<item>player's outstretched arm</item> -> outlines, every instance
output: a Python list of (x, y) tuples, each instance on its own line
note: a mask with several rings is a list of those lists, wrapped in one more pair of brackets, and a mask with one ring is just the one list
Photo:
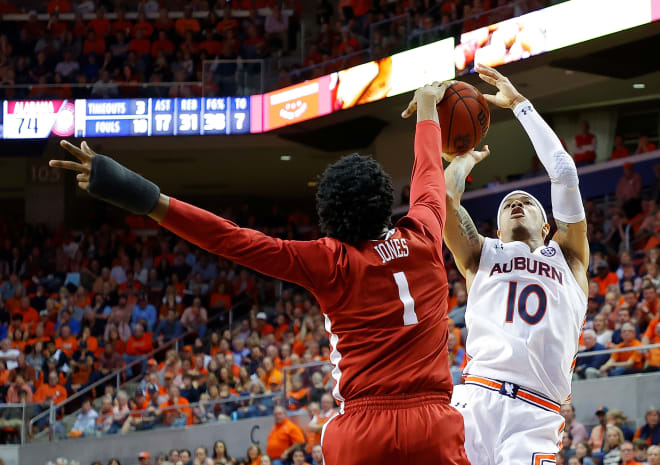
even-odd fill
[(445, 182), (442, 161), (442, 143), (441, 130), (439, 126), (436, 106), (443, 98), (446, 90), (453, 81), (438, 82), (422, 87), (416, 91), (413, 98), (407, 107), (402, 113), (402, 118), (408, 118), (416, 112), (417, 116), (417, 123), (414, 146), (415, 158), (411, 177), (410, 190), (410, 207), (408, 216), (417, 220), (424, 225), (426, 235), (439, 244), (441, 243), (446, 214), (445, 195)]
[(587, 291), (586, 271), (589, 263), (589, 249), (587, 237), (587, 224), (579, 188), (578, 173), (572, 158), (565, 150), (559, 139), (549, 126), (535, 110), (531, 103), (511, 84), (510, 80), (493, 68), (478, 64), (476, 70), (482, 80), (496, 87), (499, 91), (494, 95), (483, 95), (489, 102), (500, 107), (512, 109), (528, 135), (540, 160), (544, 166), (550, 178), (553, 213), (558, 229), (554, 239), (566, 253), (573, 272), (583, 288)]
[(77, 172), (76, 180), (80, 188), (89, 192), (92, 196), (138, 215), (148, 215), (169, 230), (203, 249), (270, 276), (296, 283), (311, 290), (315, 289), (316, 283), (326, 282), (335, 268), (331, 251), (319, 241), (284, 241), (247, 228), (241, 228), (230, 221), (194, 206), (162, 194), (158, 186), (106, 156), (97, 154), (84, 141), (79, 148), (63, 140), (60, 145), (79, 161), (53, 160), (49, 162), (50, 167), (66, 169)]
[(460, 203), (465, 187), (466, 179), (475, 165), (487, 157), (491, 153), (486, 145), (482, 151), (471, 151), (453, 159), (445, 171), (447, 216), (444, 232), (444, 239), (454, 258), (460, 272), (466, 279), (469, 285), (474, 275), (478, 269), (484, 237), (479, 234), (471, 218), (466, 210)]

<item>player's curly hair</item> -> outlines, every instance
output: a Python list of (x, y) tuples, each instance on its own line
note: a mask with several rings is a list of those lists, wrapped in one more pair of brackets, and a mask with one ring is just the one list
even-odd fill
[(338, 161), (327, 167), (322, 176), (316, 193), (317, 209), (321, 229), (326, 235), (355, 246), (363, 241), (377, 239), (389, 225), (392, 213), (393, 191), (390, 177), (378, 162), (371, 157), (355, 153), (343, 157)]

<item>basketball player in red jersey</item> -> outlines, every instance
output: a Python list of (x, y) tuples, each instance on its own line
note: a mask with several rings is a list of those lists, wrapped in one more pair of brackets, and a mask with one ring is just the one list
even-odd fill
[(390, 178), (375, 160), (354, 153), (327, 167), (317, 189), (317, 207), (321, 226), (328, 237), (308, 242), (280, 240), (249, 229), (240, 228), (230, 221), (161, 193), (157, 186), (106, 156), (95, 154), (84, 141), (79, 149), (65, 141), (60, 144), (81, 162), (51, 160), (50, 166), (78, 171), (77, 184), (92, 195), (138, 214), (147, 214), (172, 232), (206, 250), (267, 275), (298, 284), (312, 292), (320, 304), (330, 338), (335, 397), (341, 412), (324, 426), (321, 442), (326, 465), (363, 465), (367, 463), (469, 465), (464, 449), (464, 429), (461, 414), (449, 405), (452, 390), (447, 347), (447, 303), (448, 287), (441, 249), (446, 210), (441, 136), (436, 105), (442, 98), (448, 83), (434, 83), (418, 90), (402, 117), (417, 113), (415, 156), (410, 192), (410, 213), (389, 229), (393, 196)]

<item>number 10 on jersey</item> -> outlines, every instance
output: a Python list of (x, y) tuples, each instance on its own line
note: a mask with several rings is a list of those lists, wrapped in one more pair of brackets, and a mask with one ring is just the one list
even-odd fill
[[(514, 281), (509, 281), (506, 316), (505, 323), (514, 323), (514, 313), (517, 307), (519, 317), (529, 325), (535, 325), (542, 320), (545, 314), (547, 306), (547, 297), (543, 288), (536, 284), (529, 284), (523, 288), (519, 295), (517, 293), (518, 282)], [(527, 304), (531, 294), (535, 294), (538, 300), (538, 306), (535, 314), (530, 314), (527, 309)]]

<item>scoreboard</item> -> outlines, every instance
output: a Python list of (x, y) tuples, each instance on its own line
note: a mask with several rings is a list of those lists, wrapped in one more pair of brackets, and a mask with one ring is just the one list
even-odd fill
[(170, 136), (182, 135), (233, 134), (250, 133), (250, 97), (215, 97), (213, 98), (161, 98), (93, 100), (79, 99), (75, 101), (75, 137)]

